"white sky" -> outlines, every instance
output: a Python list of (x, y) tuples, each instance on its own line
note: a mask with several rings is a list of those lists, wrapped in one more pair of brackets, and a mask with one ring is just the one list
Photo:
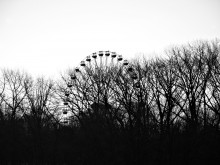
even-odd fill
[(18, 68), (23, 69), (35, 76), (41, 75), (52, 76), (59, 76), (59, 72), (78, 65), (86, 56), (96, 51), (103, 50), (115, 51), (124, 57), (129, 59), (140, 53), (148, 54), (154, 52), (159, 52), (171, 45), (182, 44), (199, 39), (212, 39), (220, 37), (220, 0), (0, 0), (0, 68)]

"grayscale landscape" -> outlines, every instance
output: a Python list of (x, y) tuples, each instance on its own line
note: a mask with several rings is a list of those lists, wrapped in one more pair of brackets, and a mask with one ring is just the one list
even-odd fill
[(0, 0), (0, 165), (127, 165), (212, 165), (220, 160), (220, 29), (220, 0), (215, 0), (92, 0), (71, 0), (60, 1), (56, 0)]

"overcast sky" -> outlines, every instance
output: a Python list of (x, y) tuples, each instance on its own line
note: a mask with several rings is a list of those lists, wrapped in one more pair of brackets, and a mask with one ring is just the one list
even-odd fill
[(149, 54), (153, 52), (158, 53), (171, 45), (185, 43), (199, 39), (209, 39), (220, 38), (220, 0), (0, 0), (0, 67), (17, 68), (23, 69), (34, 75), (44, 75), (48, 76), (59, 75), (59, 72), (71, 67), (77, 66), (86, 56), (96, 51), (103, 50), (115, 51), (128, 59), (140, 53)]

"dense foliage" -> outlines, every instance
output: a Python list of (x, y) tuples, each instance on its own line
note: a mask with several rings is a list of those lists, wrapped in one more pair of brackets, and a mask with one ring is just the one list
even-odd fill
[(34, 164), (141, 164), (177, 164), (205, 164), (214, 162), (219, 159), (220, 146), (220, 49), (218, 40), (210, 41), (199, 41), (195, 43), (172, 48), (166, 52), (167, 57), (149, 60), (141, 59), (130, 61), (128, 65), (124, 63), (118, 64), (111, 62), (105, 65), (101, 63), (92, 65), (87, 58), (87, 64), (71, 70), (62, 76), (61, 80), (54, 81), (41, 78), (35, 80), (25, 73), (11, 70), (2, 70), (0, 81), (0, 164), (8, 163), (15, 164), (23, 163)]

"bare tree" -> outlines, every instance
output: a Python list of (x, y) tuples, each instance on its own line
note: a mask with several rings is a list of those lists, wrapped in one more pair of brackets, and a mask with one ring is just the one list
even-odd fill
[(34, 130), (35, 128), (40, 130), (41, 128), (50, 126), (50, 125), (54, 123), (58, 123), (58, 110), (59, 110), (56, 104), (56, 100), (54, 88), (54, 84), (52, 80), (47, 80), (44, 78), (37, 78), (36, 81), (29, 79), (25, 81), (26, 102), (26, 109), (25, 116), (27, 120), (32, 123), (29, 123), (32, 128), (30, 129)]
[(205, 93), (204, 102), (203, 122), (205, 127), (208, 125), (212, 125), (216, 126), (217, 130), (219, 128), (220, 120), (220, 116), (219, 105), (220, 107), (219, 98), (219, 90), (220, 80), (219, 82), (220, 76), (220, 70), (219, 66), (220, 62), (219, 58), (220, 48), (218, 44), (219, 43), (217, 40), (210, 43), (207, 43), (205, 51), (206, 55), (205, 61), (206, 67), (209, 71), (210, 72), (210, 76), (208, 77), (207, 88)]
[(5, 95), (4, 93), (6, 84), (5, 80), (6, 79), (2, 76), (0, 80), (0, 121), (6, 120), (5, 119), (5, 105), (4, 101)]
[(175, 107), (174, 99), (176, 99), (177, 95), (177, 87), (176, 82), (177, 84), (177, 78), (174, 73), (174, 65), (172, 59), (166, 59), (168, 60), (162, 59), (157, 59), (156, 61), (152, 61), (151, 65), (152, 67), (152, 76), (150, 80), (149, 80), (151, 84), (153, 92), (154, 99), (154, 106), (156, 109), (154, 110), (155, 116), (155, 118), (159, 124), (161, 132), (169, 132), (171, 127), (173, 123), (176, 118), (176, 112), (178, 115), (178, 112), (174, 109)]
[(19, 116), (21, 117), (23, 114), (22, 109), (22, 105), (26, 95), (24, 85), (24, 83), (27, 78), (27, 74), (23, 73), (19, 71), (8, 70), (4, 69), (6, 70), (2, 70), (3, 78), (3, 89), (1, 95), (1, 100), (3, 100), (5, 104), (5, 109), (7, 116), (8, 114), (9, 119), (13, 121), (14, 120)]
[(174, 99), (181, 110), (181, 114), (184, 114), (184, 116), (179, 115), (183, 119), (184, 119), (190, 128), (195, 131), (201, 123), (200, 122), (200, 116), (203, 112), (205, 107), (204, 104), (204, 100), (207, 89), (208, 81), (211, 75), (211, 69), (210, 65), (207, 65), (206, 60), (207, 54), (208, 44), (204, 42), (200, 42), (195, 44), (184, 46), (181, 48), (175, 48), (171, 50), (173, 61), (174, 59), (175, 72), (175, 76), (179, 78), (177, 84), (176, 84), (181, 92), (181, 96), (178, 100)]

